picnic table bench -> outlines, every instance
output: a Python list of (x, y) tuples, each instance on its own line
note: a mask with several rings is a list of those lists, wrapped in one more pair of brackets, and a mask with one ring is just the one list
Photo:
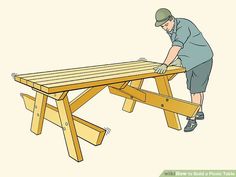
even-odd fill
[[(78, 137), (87, 141), (94, 145), (100, 145), (104, 138), (106, 130), (98, 126), (76, 116), (72, 114), (87, 102), (106, 87), (108, 86), (110, 93), (125, 98), (123, 110), (127, 112), (132, 112), (137, 101), (152, 106), (163, 109), (168, 127), (178, 130), (181, 130), (178, 114), (184, 115), (190, 117), (194, 116), (199, 109), (199, 105), (173, 97), (169, 82), (172, 79), (179, 73), (185, 72), (185, 69), (181, 67), (170, 66), (164, 75), (155, 73), (153, 68), (159, 66), (160, 63), (144, 60), (134, 61), (101, 65), (48, 71), (14, 75), (14, 80), (32, 88), (36, 93), (35, 97), (22, 93), (20, 94), (23, 98), (26, 109), (32, 111), (33, 115), (31, 125), (31, 131), (37, 135), (41, 134), (44, 118), (62, 128), (69, 156), (78, 161), (82, 161), (83, 159)], [(154, 78), (159, 93), (155, 93), (141, 88), (144, 80), (148, 78)], [(68, 92), (79, 89), (86, 89), (82, 93), (72, 100), (68, 100)], [(57, 107), (51, 105), (47, 103), (48, 97), (55, 99)]]

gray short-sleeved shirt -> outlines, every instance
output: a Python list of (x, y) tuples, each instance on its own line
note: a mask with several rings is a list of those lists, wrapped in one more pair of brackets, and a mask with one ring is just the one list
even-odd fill
[(213, 52), (207, 41), (205, 39), (202, 34), (199, 30), (195, 25), (194, 23), (187, 19), (181, 18), (175, 18), (174, 21), (174, 27), (171, 32), (167, 32), (170, 37), (173, 46), (179, 46), (182, 48), (179, 52), (178, 57), (182, 60), (182, 64), (184, 68), (185, 67), (187, 71), (191, 69), (200, 64), (212, 59), (213, 55)]

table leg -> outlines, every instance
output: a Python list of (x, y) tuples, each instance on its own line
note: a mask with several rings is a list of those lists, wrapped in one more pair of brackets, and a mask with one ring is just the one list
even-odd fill
[[(130, 113), (133, 112), (136, 102), (135, 100), (130, 99), (126, 98), (124, 103), (123, 106), (122, 110)], [(139, 80), (137, 80), (131, 81), (130, 87), (131, 85), (132, 87), (140, 89), (141, 88), (143, 83), (143, 79)]]
[[(72, 115), (74, 122), (77, 135), (79, 137), (96, 146), (102, 144), (105, 134), (105, 129), (102, 128), (89, 122), (84, 120), (79, 117)], [(46, 106), (44, 119), (60, 127), (61, 127), (61, 123), (59, 113), (57, 107), (47, 104)], [(25, 94), (22, 93), (21, 95), (23, 99), (26, 109), (32, 112), (33, 112), (35, 103), (35, 98), (29, 95)]]
[(71, 157), (77, 161), (82, 161), (83, 159), (80, 147), (78, 138), (77, 137), (75, 126), (73, 120), (71, 111), (68, 99), (68, 96), (65, 96), (65, 98), (61, 100), (56, 100), (57, 105), (60, 118), (65, 140), (67, 147), (68, 152), (70, 157)]
[[(162, 76), (160, 77), (156, 77), (155, 79), (156, 83), (159, 93), (163, 95), (170, 96), (172, 97), (172, 93), (169, 82), (168, 81), (168, 77), (166, 76)], [(170, 111), (164, 110), (164, 112), (166, 119), (168, 127), (173, 128), (177, 130), (181, 130), (181, 125), (179, 119), (178, 114), (175, 113)]]
[(41, 93), (37, 92), (36, 93), (36, 99), (33, 110), (33, 116), (31, 126), (31, 131), (37, 135), (41, 134), (43, 125), (44, 118), (45, 112), (47, 101), (47, 96)]

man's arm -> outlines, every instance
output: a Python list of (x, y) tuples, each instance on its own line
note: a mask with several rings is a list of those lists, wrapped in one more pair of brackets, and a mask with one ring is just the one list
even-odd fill
[(191, 34), (190, 30), (188, 26), (189, 25), (185, 25), (183, 26), (179, 26), (176, 32), (176, 36), (174, 41), (172, 42), (172, 46), (169, 51), (167, 56), (164, 62), (164, 64), (168, 65), (172, 63), (178, 54), (181, 48), (184, 48), (184, 45), (186, 41), (187, 41)]
[(162, 65), (161, 65), (156, 68), (154, 68), (155, 72), (160, 73), (158, 74), (162, 74), (166, 72), (168, 65), (172, 63), (178, 54), (180, 50), (183, 47), (175, 45), (171, 47), (165, 60)]
[(167, 65), (170, 65), (174, 60), (177, 56), (181, 48), (180, 46), (172, 46), (169, 51), (167, 56), (164, 62), (163, 63)]
[(156, 73), (162, 74), (166, 72), (168, 65), (172, 63), (178, 54), (181, 48), (184, 48), (184, 45), (187, 40), (191, 34), (189, 29), (188, 26), (184, 25), (186, 26), (180, 26), (177, 31), (176, 34), (175, 40), (172, 43), (172, 47), (171, 47), (165, 60), (163, 63), (163, 64), (156, 68), (154, 68)]

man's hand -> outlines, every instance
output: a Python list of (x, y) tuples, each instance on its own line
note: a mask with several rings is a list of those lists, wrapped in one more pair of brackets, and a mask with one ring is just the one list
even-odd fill
[(171, 66), (175, 66), (182, 67), (182, 63), (181, 59), (178, 58), (169, 65)]
[(161, 65), (155, 68), (154, 68), (156, 73), (163, 74), (166, 72), (168, 66), (165, 64), (161, 64)]

